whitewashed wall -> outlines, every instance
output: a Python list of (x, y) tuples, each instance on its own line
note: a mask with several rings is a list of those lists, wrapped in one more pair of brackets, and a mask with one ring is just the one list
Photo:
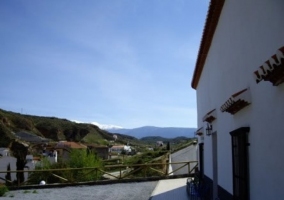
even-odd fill
[[(9, 156), (4, 156), (0, 158), (0, 171), (7, 171), (7, 167), (10, 163), (10, 170), (12, 171), (16, 171), (16, 165), (17, 159), (15, 157)], [(35, 165), (33, 161), (29, 161), (31, 162), (27, 162), (26, 167), (24, 170), (31, 170), (35, 169)], [(16, 178), (16, 173), (11, 173), (11, 180), (14, 181), (18, 178)], [(0, 177), (4, 179), (7, 174), (8, 173), (0, 173)], [(28, 172), (25, 172), (24, 175), (26, 181), (28, 177)], [(5, 183), (5, 181), (1, 179), (0, 178), (0, 183)]]
[[(284, 195), (283, 185), (284, 181), (284, 176), (283, 172), (284, 166), (284, 157), (282, 153), (284, 141), (284, 84), (276, 87), (269, 82), (263, 81), (257, 84), (254, 79), (253, 72), (274, 54), (280, 47), (284, 46), (284, 0), (226, 0), (223, 9), (214, 37), (197, 89), (198, 123), (198, 128), (205, 125), (202, 121), (202, 117), (209, 111), (215, 108), (217, 109), (217, 118), (213, 123), (213, 129), (217, 130), (218, 138), (218, 184), (232, 194), (232, 171), (231, 138), (229, 132), (244, 126), (248, 126), (252, 129), (249, 134), (249, 141), (251, 144), (249, 148), (250, 182), (250, 194), (251, 200), (272, 199), (282, 199)], [(227, 113), (223, 113), (219, 110), (221, 106), (232, 94), (250, 86), (252, 104), (234, 115)], [(212, 156), (211, 137), (204, 136), (204, 154), (205, 156), (204, 165), (205, 174), (212, 179)]]

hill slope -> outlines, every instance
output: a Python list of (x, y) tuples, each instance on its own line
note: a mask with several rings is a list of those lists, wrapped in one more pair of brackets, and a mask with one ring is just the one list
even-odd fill
[[(113, 134), (110, 133), (104, 130), (99, 129), (97, 126), (90, 124), (77, 123), (70, 121), (66, 119), (61, 119), (54, 117), (44, 117), (28, 115), (24, 115), (17, 113), (7, 111), (0, 109), (0, 147), (6, 147), (13, 139), (18, 138), (22, 140), (43, 141), (43, 139), (47, 139), (52, 141), (56, 141), (63, 140), (97, 144), (105, 144), (109, 143), (105, 140), (113, 140)], [(140, 143), (137, 139), (133, 137), (120, 134), (118, 138), (117, 142), (124, 143), (131, 140), (131, 143)]]

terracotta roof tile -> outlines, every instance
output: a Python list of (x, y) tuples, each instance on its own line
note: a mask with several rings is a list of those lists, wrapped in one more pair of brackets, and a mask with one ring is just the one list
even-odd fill
[(220, 17), (225, 0), (211, 0), (207, 15), (207, 17), (204, 28), (200, 46), (198, 55), (195, 68), (194, 73), (191, 84), (192, 88), (196, 89), (206, 60), (207, 55), (209, 51), (214, 34)]

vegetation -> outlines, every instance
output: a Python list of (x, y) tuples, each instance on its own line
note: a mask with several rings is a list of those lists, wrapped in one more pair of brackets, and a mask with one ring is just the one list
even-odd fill
[[(34, 172), (30, 175), (29, 180), (29, 184), (39, 184), (43, 179), (47, 183), (67, 182), (63, 180), (66, 179), (70, 182), (82, 182), (96, 180), (100, 178), (102, 174), (94, 170), (93, 171), (87, 170), (65, 170), (61, 171), (57, 171), (51, 172), (53, 171)], [(59, 160), (59, 162), (51, 164), (48, 159), (43, 159), (40, 165), (36, 166), (36, 170), (64, 169), (69, 168), (85, 168), (89, 167), (96, 168), (94, 167), (102, 168), (102, 162), (96, 155), (91, 153), (87, 153), (87, 151), (83, 150), (71, 150), (68, 160)], [(62, 179), (58, 177), (62, 177)]]
[(124, 164), (130, 165), (139, 164), (143, 164), (151, 162), (152, 160), (163, 155), (167, 153), (168, 152), (163, 150), (159, 150), (157, 151), (148, 151), (143, 153), (139, 155), (134, 155), (136, 156), (128, 157), (129, 158), (125, 159)]
[[(9, 129), (2, 123), (1, 124), (1, 119), (0, 122), (0, 138), (1, 136), (0, 145), (1, 147), (5, 147), (8, 146), (11, 141), (14, 137)], [(0, 113), (1, 114), (1, 111)], [(1, 118), (1, 115), (0, 116)]]
[(177, 144), (187, 142), (190, 138), (183, 137), (171, 138), (173, 139), (158, 137), (144, 137), (139, 140), (134, 137), (122, 134), (117, 133), (117, 138), (114, 144), (109, 142), (114, 140), (114, 134), (108, 132), (100, 129), (96, 126), (92, 124), (77, 123), (70, 121), (66, 119), (62, 119), (54, 117), (45, 117), (39, 116), (25, 115), (18, 113), (11, 112), (0, 109), (0, 138), (1, 136), (0, 145), (2, 147), (7, 147), (16, 137), (19, 132), (24, 133), (41, 138), (45, 138), (51, 141), (58, 141), (62, 140), (71, 141), (101, 145), (129, 144), (130, 146), (135, 147), (136, 151), (144, 151), (146, 145), (153, 147), (155, 146), (156, 141), (162, 141), (166, 144), (169, 141), (174, 149), (176, 143)]
[[(135, 165), (139, 164), (156, 163), (166, 163), (167, 157), (166, 155), (168, 152), (164, 150), (159, 150), (155, 151), (149, 151), (142, 153), (142, 154), (129, 157), (124, 160), (124, 164), (127, 165)], [(146, 168), (138, 166), (137, 165), (134, 169), (135, 173), (132, 174), (132, 177), (140, 177), (145, 175), (146, 173), (147, 175), (148, 176), (159, 176), (160, 174), (159, 172), (152, 170), (151, 169), (146, 167)], [(151, 167), (157, 169), (155, 170), (163, 171), (167, 170), (164, 168), (165, 166), (158, 165), (160, 166), (153, 166)]]
[[(17, 159), (17, 169), (22, 170), (26, 163), (26, 154), (30, 153), (37, 156), (41, 155), (37, 146), (28, 142), (29, 148), (25, 145), (24, 141), (31, 136), (39, 139), (41, 144), (43, 139), (48, 140), (50, 144), (62, 140), (79, 142), (87, 144), (108, 145), (109, 147), (116, 145), (127, 144), (135, 149), (133, 152), (138, 152), (138, 155), (113, 155), (113, 163), (117, 162), (127, 164), (141, 164), (153, 162), (163, 162), (163, 156), (166, 152), (180, 149), (189, 145), (193, 141), (185, 137), (179, 137), (171, 139), (159, 137), (146, 137), (139, 140), (134, 137), (122, 134), (114, 134), (118, 136), (114, 139), (114, 135), (108, 132), (100, 129), (96, 126), (91, 124), (77, 123), (65, 119), (61, 119), (54, 117), (46, 117), (27, 115), (7, 111), (0, 109), (0, 147), (10, 147), (13, 154)], [(62, 177), (71, 181), (83, 181), (96, 180), (101, 178), (101, 174), (94, 171), (77, 171), (40, 172), (36, 172), (31, 174), (29, 182), (33, 184), (38, 184), (43, 179), (48, 183), (65, 182), (67, 181), (58, 177)], [(71, 151), (69, 160), (58, 160), (58, 163), (52, 164), (43, 158), (41, 166), (37, 166), (36, 169), (51, 169), (72, 168), (95, 167), (103, 167), (102, 162), (93, 154), (81, 151)], [(9, 186), (11, 178), (10, 175), (10, 166), (7, 166), (6, 185)], [(24, 182), (23, 173), (19, 173), (17, 182)], [(157, 141), (164, 141), (164, 147), (155, 147)], [(156, 150), (154, 151), (148, 151), (149, 148)], [(141, 173), (138, 169), (137, 174)]]
[(187, 141), (189, 138), (182, 136), (174, 138), (166, 138), (158, 136), (146, 136), (148, 137), (144, 137), (139, 140), (146, 142), (150, 144), (154, 144), (157, 141), (163, 141), (164, 143), (169, 142), (175, 143), (179, 143)]
[[(102, 145), (106, 145), (109, 144), (109, 141), (114, 140), (113, 136), (114, 135), (106, 131), (100, 129), (96, 126), (92, 124), (77, 123), (70, 121), (66, 119), (62, 119), (54, 117), (43, 117), (39, 116), (25, 115), (18, 113), (11, 112), (0, 109), (0, 138), (1, 136), (0, 145), (2, 147), (7, 147), (16, 136), (17, 132), (24, 132), (36, 136), (48, 139), (52, 141), (58, 141), (63, 140)], [(117, 143), (125, 144), (129, 142), (133, 144), (138, 144), (139, 140), (133, 137), (120, 134), (119, 133)]]
[(7, 174), (5, 176), (6, 181), (6, 185), (10, 185), (11, 183), (11, 175), (10, 170), (11, 172), (10, 162), (7, 166)]
[[(10, 146), (10, 149), (13, 153), (14, 157), (18, 158), (17, 159), (16, 164), (16, 169), (17, 171), (21, 171), (25, 169), (24, 168), (27, 162), (26, 160), (26, 156), (28, 152), (28, 148), (23, 144), (16, 141), (13, 141)], [(17, 172), (17, 178), (16, 182), (19, 183), (25, 182), (24, 181), (24, 173), (22, 172)], [(8, 177), (9, 172), (9, 170), (7, 175)]]
[(2, 184), (0, 184), (0, 197), (4, 196), (7, 191), (8, 193), (8, 189), (6, 185)]

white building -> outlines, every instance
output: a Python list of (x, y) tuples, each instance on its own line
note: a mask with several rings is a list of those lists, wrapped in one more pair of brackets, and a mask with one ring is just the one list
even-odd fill
[[(3, 156), (0, 156), (0, 171), (7, 171), (8, 167), (9, 164), (10, 166), (10, 171), (15, 171), (17, 170), (16, 165), (17, 160), (15, 157), (11, 156), (11, 154), (8, 148), (0, 148), (0, 154)], [(31, 155), (27, 155), (26, 158), (27, 162), (25, 167), (24, 170), (34, 170), (35, 168), (35, 163), (33, 160), (33, 156)], [(8, 174), (6, 173), (0, 173), (0, 183), (5, 183), (5, 176)], [(11, 181), (15, 181), (16, 179), (16, 173), (11, 173)], [(26, 171), (24, 174), (25, 179), (26, 181), (28, 177), (28, 173)]]
[(64, 160), (68, 160), (70, 155), (70, 151), (71, 153), (72, 149), (81, 150), (87, 150), (87, 146), (77, 142), (63, 141), (61, 141), (57, 143), (57, 145), (53, 148), (52, 148), (53, 150), (48, 152), (48, 158), (51, 163), (57, 162), (58, 157), (60, 157)]
[(115, 145), (111, 147), (110, 150), (111, 152), (120, 154), (124, 149), (124, 145)]
[(10, 156), (10, 152), (8, 148), (0, 148), (0, 157), (5, 156)]
[(265, 200), (269, 199), (278, 200), (284, 199), (284, 172), (284, 156), (282, 152), (284, 143), (284, 17), (284, 0), (211, 0), (192, 81), (192, 87), (196, 90), (197, 100), (199, 147), (199, 168), (205, 179), (211, 186), (213, 199), (218, 196), (221, 200)]

